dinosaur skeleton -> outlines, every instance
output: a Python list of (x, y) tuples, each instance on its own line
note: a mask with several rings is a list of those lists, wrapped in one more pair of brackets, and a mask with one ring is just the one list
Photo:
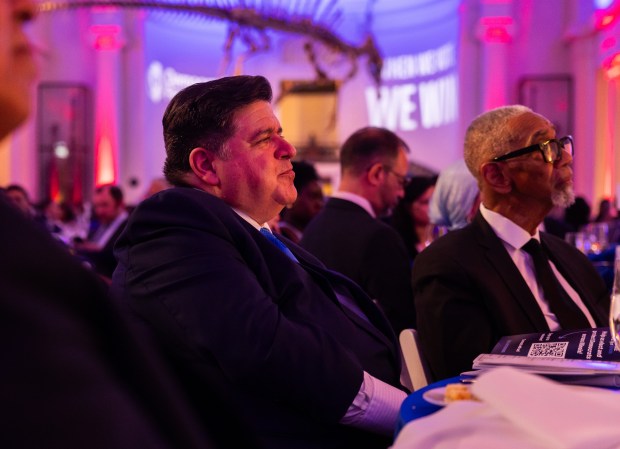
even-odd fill
[[(44, 0), (38, 8), (44, 13), (60, 10), (100, 7), (130, 8), (172, 12), (201, 18), (225, 21), (229, 23), (228, 35), (224, 47), (224, 66), (228, 65), (231, 58), (234, 43), (237, 39), (245, 45), (246, 51), (241, 57), (241, 61), (254, 53), (268, 50), (270, 46), (269, 30), (300, 35), (311, 39), (304, 46), (304, 50), (315, 71), (318, 82), (326, 77), (325, 69), (319, 66), (314, 44), (319, 43), (329, 50), (344, 57), (350, 63), (350, 68), (343, 81), (348, 81), (358, 73), (358, 59), (365, 57), (368, 70), (377, 85), (381, 82), (382, 58), (372, 37), (369, 33), (362, 44), (356, 46), (348, 42), (333, 31), (341, 17), (342, 11), (337, 8), (337, 0), (331, 0), (322, 8), (323, 0), (292, 0), (288, 1), (274, 0)], [(367, 20), (371, 19), (368, 12)]]

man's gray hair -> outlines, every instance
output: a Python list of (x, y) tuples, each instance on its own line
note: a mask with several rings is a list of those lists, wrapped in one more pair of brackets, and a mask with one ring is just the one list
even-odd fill
[(522, 105), (511, 105), (493, 109), (480, 115), (472, 121), (467, 130), (465, 138), (464, 151), (464, 158), (469, 170), (480, 183), (480, 178), (479, 169), (482, 164), (510, 151), (514, 142), (523, 137), (515, 135), (515, 130), (510, 127), (509, 123), (512, 118), (530, 112), (534, 112), (529, 108)]

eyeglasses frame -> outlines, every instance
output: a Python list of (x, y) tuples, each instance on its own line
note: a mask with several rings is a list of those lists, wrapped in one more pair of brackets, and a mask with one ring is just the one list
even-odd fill
[[(567, 141), (570, 142), (571, 156), (574, 156), (574, 142), (571, 134), (557, 139), (550, 139), (546, 141), (538, 143), (519, 149), (510, 152), (501, 156), (496, 157), (492, 159), (492, 162), (500, 162), (536, 151), (540, 151), (544, 161), (548, 163), (554, 163), (561, 160), (564, 149)], [(550, 157), (547, 157), (543, 148), (551, 142), (556, 142), (560, 150), (554, 159)]]
[(395, 172), (392, 167), (391, 167), (387, 165), (383, 165), (384, 170), (389, 173), (392, 173), (397, 179), (399, 183), (402, 187), (403, 189), (407, 187), (411, 181), (411, 176), (407, 174), (408, 175), (401, 175)]

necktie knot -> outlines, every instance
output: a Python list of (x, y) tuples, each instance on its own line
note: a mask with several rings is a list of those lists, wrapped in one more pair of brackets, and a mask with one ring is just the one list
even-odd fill
[(543, 249), (539, 241), (533, 238), (532, 238), (521, 248), (529, 254), (533, 256), (543, 254), (541, 255), (545, 256)]

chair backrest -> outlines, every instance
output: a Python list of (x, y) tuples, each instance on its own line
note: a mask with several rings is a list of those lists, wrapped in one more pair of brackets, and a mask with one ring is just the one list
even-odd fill
[(414, 329), (405, 329), (400, 333), (399, 338), (403, 361), (403, 366), (401, 374), (401, 383), (412, 391), (415, 391), (428, 385), (431, 381), (430, 371), (420, 349), (417, 331)]

